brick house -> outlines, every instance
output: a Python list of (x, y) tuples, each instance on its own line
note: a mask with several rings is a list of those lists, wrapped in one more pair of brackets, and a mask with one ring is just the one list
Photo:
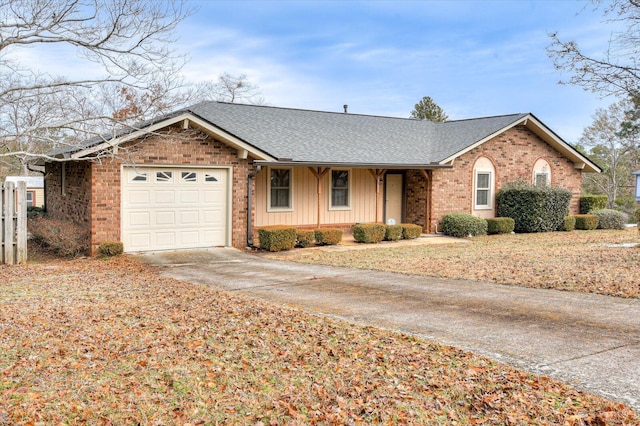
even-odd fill
[(570, 211), (577, 213), (583, 172), (599, 172), (600, 168), (563, 140), (531, 114), (517, 114), (438, 123), (408, 119), (211, 102), (205, 102), (168, 115), (110, 139), (102, 139), (51, 153), (68, 161), (46, 163), (47, 210), (52, 217), (71, 220), (90, 231), (92, 254), (103, 241), (122, 241), (127, 252), (226, 246), (242, 248), (252, 244), (261, 225), (293, 225), (300, 228), (333, 227), (348, 228), (357, 222), (414, 223), (422, 226), (425, 232), (437, 232), (441, 218), (449, 212), (465, 212), (484, 217), (496, 216), (495, 192), (507, 182), (524, 179), (535, 184), (561, 186), (574, 192)]

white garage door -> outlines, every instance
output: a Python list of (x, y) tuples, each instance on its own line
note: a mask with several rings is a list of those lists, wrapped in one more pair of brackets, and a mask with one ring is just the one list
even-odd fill
[(129, 252), (197, 248), (226, 245), (227, 239), (228, 183), (228, 169), (204, 169), (124, 167), (122, 179), (122, 238), (125, 251)]

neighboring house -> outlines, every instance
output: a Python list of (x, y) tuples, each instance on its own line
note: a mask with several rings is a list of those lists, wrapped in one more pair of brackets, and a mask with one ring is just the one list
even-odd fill
[[(50, 153), (70, 161), (46, 163), (47, 208), (50, 216), (71, 220), (90, 230), (92, 253), (105, 241), (122, 241), (127, 252), (223, 246), (245, 247), (255, 241), (258, 228), (269, 225), (292, 225), (298, 227), (340, 227), (346, 229), (359, 222), (414, 223), (422, 226), (425, 232), (438, 232), (440, 219), (449, 212), (465, 212), (484, 217), (494, 217), (496, 209), (495, 194), (505, 183), (518, 180), (564, 187), (572, 191), (571, 211), (577, 213), (583, 172), (600, 172), (599, 167), (555, 134), (532, 114), (518, 114), (438, 123), (408, 119), (212, 102), (205, 102), (157, 119), (113, 138), (86, 143), (83, 147)], [(117, 155), (88, 162), (86, 158), (117, 150)]]
[(43, 208), (45, 204), (44, 177), (22, 176), (7, 176), (5, 181), (16, 183), (20, 181), (25, 181), (27, 190), (27, 207), (38, 207)]

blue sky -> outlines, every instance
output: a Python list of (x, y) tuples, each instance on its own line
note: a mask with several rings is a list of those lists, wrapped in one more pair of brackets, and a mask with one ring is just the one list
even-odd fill
[(350, 113), (407, 117), (415, 104), (424, 96), (430, 96), (454, 119), (524, 112), (532, 112), (568, 142), (575, 144), (597, 108), (604, 108), (616, 100), (587, 92), (578, 87), (557, 85), (560, 79), (568, 76), (556, 71), (545, 50), (550, 42), (548, 34), (557, 31), (562, 39), (575, 39), (586, 50), (595, 54), (605, 51), (613, 26), (603, 24), (602, 12), (580, 1), (322, 1), (195, 1), (199, 11), (182, 24), (179, 30), (179, 49), (189, 54), (190, 60), (184, 70), (185, 77), (192, 80), (216, 80), (219, 73), (244, 74), (260, 88), (268, 105), (342, 112), (342, 104), (348, 104)]

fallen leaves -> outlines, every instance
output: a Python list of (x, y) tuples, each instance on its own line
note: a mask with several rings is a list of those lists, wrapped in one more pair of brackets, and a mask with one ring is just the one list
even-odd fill
[(151, 269), (123, 257), (105, 261), (94, 259), (0, 268), (0, 424), (152, 424), (247, 424), (251, 425), (314, 424), (566, 424), (571, 425), (638, 424), (640, 420), (630, 408), (578, 391), (547, 378), (532, 375), (450, 347), (433, 344), (408, 336), (316, 317), (157, 276)]
[(388, 246), (370, 249), (338, 252), (309, 250), (265, 254), (271, 258), (278, 258), (305, 263), (313, 263), (424, 275), (437, 277), (465, 279), (536, 288), (545, 288), (639, 298), (640, 292), (640, 248), (617, 246), (623, 244), (640, 243), (637, 228), (623, 230), (606, 230), (497, 235), (473, 237), (467, 244), (418, 245), (392, 248)]

